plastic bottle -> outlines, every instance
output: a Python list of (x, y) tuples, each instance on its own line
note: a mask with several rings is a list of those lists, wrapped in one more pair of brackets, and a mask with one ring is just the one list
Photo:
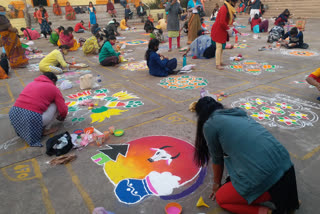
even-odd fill
[(235, 43), (238, 43), (238, 35), (236, 33), (235, 39)]
[(78, 145), (80, 145), (82, 141), (82, 139), (80, 135), (77, 136), (77, 141), (76, 141)]
[(72, 65), (76, 64), (75, 58), (73, 56), (72, 59)]
[(187, 65), (187, 59), (185, 55), (183, 58), (183, 67)]
[(99, 75), (97, 75), (96, 80), (99, 84), (102, 80), (101, 81), (101, 76)]

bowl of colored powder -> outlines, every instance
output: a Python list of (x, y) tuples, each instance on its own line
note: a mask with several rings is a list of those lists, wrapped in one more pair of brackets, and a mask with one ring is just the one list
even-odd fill
[(180, 204), (175, 202), (170, 202), (172, 203), (168, 203), (165, 208), (165, 210), (166, 214), (181, 214), (182, 210), (182, 208)]

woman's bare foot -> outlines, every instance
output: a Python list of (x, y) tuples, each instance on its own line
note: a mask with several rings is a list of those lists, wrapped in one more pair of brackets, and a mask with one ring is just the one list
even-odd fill
[(223, 66), (219, 65), (216, 65), (216, 68), (219, 70), (224, 70)]
[(55, 127), (47, 130), (43, 130), (43, 131), (42, 135), (45, 136), (49, 135), (58, 131), (59, 128), (57, 127)]

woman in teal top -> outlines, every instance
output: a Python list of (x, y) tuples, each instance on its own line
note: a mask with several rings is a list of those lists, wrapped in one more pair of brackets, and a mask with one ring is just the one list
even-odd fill
[(116, 37), (112, 35), (110, 36), (109, 36), (107, 41), (105, 41), (105, 42), (100, 50), (99, 57), (99, 61), (101, 65), (106, 66), (114, 66), (115, 64), (119, 64), (120, 60), (119, 59), (120, 52), (116, 52), (113, 48), (112, 46), (116, 43)]
[[(223, 105), (210, 97), (202, 97), (196, 105), (196, 110), (198, 117), (197, 131), (195, 147), (195, 159), (198, 165), (201, 166), (207, 165), (211, 156), (214, 177), (213, 186), (213, 191), (209, 198), (216, 199), (218, 204), (223, 208), (233, 213), (260, 214), (266, 214), (273, 213), (284, 214), (299, 208), (295, 174), (294, 167), (290, 159), (288, 151), (261, 125), (249, 116), (241, 108), (224, 109)], [(226, 183), (222, 186), (222, 177), (225, 164), (232, 181)], [(259, 204), (266, 201), (270, 201), (275, 204), (276, 210), (272, 210)]]

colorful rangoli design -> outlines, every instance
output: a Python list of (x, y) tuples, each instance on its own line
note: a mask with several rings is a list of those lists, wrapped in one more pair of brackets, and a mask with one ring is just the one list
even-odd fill
[[(103, 122), (106, 118), (110, 118), (111, 116), (120, 115), (125, 112), (130, 110), (130, 109), (139, 107), (145, 104), (139, 100), (131, 100), (134, 99), (138, 99), (139, 97), (126, 91), (122, 91), (109, 95), (109, 90), (104, 88), (93, 91), (89, 90), (73, 94), (68, 95), (67, 98), (71, 100), (65, 103), (67, 104), (69, 113), (73, 111), (73, 116), (75, 116), (78, 118), (82, 118), (81, 112), (76, 116), (77, 112), (84, 110), (88, 111), (88, 107), (82, 103), (89, 102), (94, 103), (94, 107), (89, 112), (84, 114), (90, 114), (91, 119), (91, 123), (99, 122)], [(74, 121), (70, 121), (73, 123)]]
[(281, 49), (281, 53), (285, 55), (294, 56), (305, 57), (309, 57), (318, 56), (319, 54), (317, 52), (313, 51), (297, 50), (287, 50)]
[(245, 43), (236, 43), (235, 45), (234, 43), (234, 48), (245, 48), (250, 47)]
[(147, 64), (145, 60), (141, 60), (143, 61), (129, 62), (125, 64), (120, 66), (120, 69), (124, 70), (133, 71), (139, 71), (148, 70), (148, 68)]
[(150, 197), (158, 197), (164, 200), (177, 200), (190, 194), (196, 190), (203, 182), (206, 172), (206, 167), (203, 168), (196, 165), (192, 155), (195, 149), (194, 146), (182, 140), (167, 136), (148, 136), (128, 142), (124, 144), (110, 144), (106, 147), (99, 150), (99, 153), (91, 157), (91, 160), (102, 168), (109, 181), (114, 185), (114, 193), (119, 202), (129, 205), (139, 203), (144, 199)]
[(28, 66), (27, 64), (27, 69), (28, 71), (35, 72), (40, 71), (39, 66), (39, 64), (29, 64)]
[(141, 45), (149, 43), (148, 42), (148, 40), (131, 40), (129, 41), (124, 41), (120, 42), (121, 44), (130, 45)]
[(169, 77), (161, 80), (159, 84), (161, 86), (164, 88), (171, 89), (175, 89), (179, 90), (186, 89), (195, 89), (202, 88), (206, 86), (207, 86), (208, 82), (207, 80), (201, 77), (189, 76), (183, 76), (185, 75), (181, 76)]
[(307, 126), (313, 126), (313, 122), (314, 123), (318, 121), (318, 115), (310, 109), (313, 108), (320, 109), (320, 105), (318, 104), (288, 96), (286, 95), (278, 94), (274, 97), (253, 96), (242, 98), (232, 103), (232, 107), (238, 107), (242, 108), (246, 110), (250, 116), (262, 124), (268, 125), (271, 127), (277, 127), (287, 129), (296, 129), (303, 128)]
[(26, 56), (28, 59), (41, 59), (45, 57), (47, 55), (43, 53), (36, 53), (34, 54), (30, 54)]
[(308, 51), (293, 51), (289, 53), (290, 55), (301, 56), (314, 56), (315, 54), (315, 53)]
[(282, 67), (277, 65), (272, 65), (266, 62), (262, 63), (256, 62), (258, 61), (248, 60), (243, 60), (245, 61), (236, 62), (232, 62), (232, 65), (229, 66), (229, 68), (237, 72), (243, 72), (254, 75), (259, 75), (263, 72), (276, 72), (276, 68), (277, 69)]

